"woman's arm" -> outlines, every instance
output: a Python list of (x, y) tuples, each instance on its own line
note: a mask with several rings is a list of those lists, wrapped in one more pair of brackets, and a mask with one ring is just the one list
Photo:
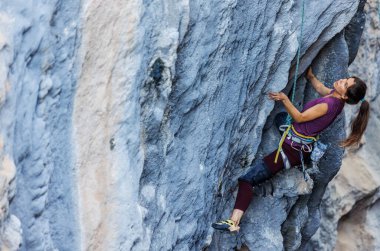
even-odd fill
[(329, 95), (332, 89), (328, 88), (320, 81), (319, 81), (313, 73), (311, 68), (310, 66), (307, 72), (306, 77), (311, 83), (316, 91), (322, 96)]
[(321, 103), (314, 106), (308, 109), (301, 113), (298, 110), (284, 93), (280, 92), (281, 93), (276, 93), (270, 92), (269, 94), (269, 98), (276, 101), (282, 101), (287, 111), (292, 118), (298, 123), (310, 121), (320, 117), (326, 114), (328, 110), (328, 106), (327, 103)]

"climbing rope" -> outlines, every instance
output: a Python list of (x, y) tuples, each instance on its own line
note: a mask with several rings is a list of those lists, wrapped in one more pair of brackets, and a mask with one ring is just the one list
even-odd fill
[[(302, 1), (301, 22), (301, 28), (300, 35), (298, 38), (298, 49), (297, 54), (296, 67), (294, 77), (292, 92), (291, 102), (294, 103), (296, 88), (298, 75), (300, 59), (302, 40), (303, 36), (304, 20), (304, 10), (305, 0)], [(286, 120), (287, 129), (284, 132), (279, 143), (279, 146), (276, 154), (274, 163), (277, 163), (278, 157), (282, 149), (282, 145), (291, 127), (290, 127), (292, 120), (292, 119), (288, 112)]]
[[(298, 44), (299, 44), (297, 53), (296, 68), (293, 82), (292, 95), (291, 99), (292, 103), (294, 102), (296, 89), (298, 75), (300, 59), (301, 49), (303, 35), (304, 21), (304, 5), (305, 1), (303, 0), (302, 3), (301, 28), (300, 35), (298, 38)], [(290, 115), (288, 113), (286, 121), (287, 126), (288, 125), (290, 125), (292, 121), (292, 119)]]

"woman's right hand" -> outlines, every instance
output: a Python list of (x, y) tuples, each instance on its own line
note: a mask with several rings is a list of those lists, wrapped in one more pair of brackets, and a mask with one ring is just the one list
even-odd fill
[(269, 98), (275, 101), (282, 101), (288, 99), (289, 99), (287, 95), (282, 92), (269, 92), (268, 97), (269, 95)]
[(315, 76), (312, 71), (312, 69), (310, 66), (307, 71), (306, 78), (309, 80), (313, 79), (314, 77), (315, 79)]

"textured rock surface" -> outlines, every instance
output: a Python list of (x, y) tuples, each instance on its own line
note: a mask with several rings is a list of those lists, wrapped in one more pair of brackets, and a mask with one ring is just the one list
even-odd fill
[(19, 219), (15, 216), (9, 213), (9, 203), (13, 198), (15, 194), (15, 183), (16, 168), (13, 161), (9, 156), (4, 154), (3, 147), (0, 143), (0, 156), (2, 157), (2, 161), (0, 164), (0, 209), (1, 207), (0, 216), (0, 244), (1, 250), (17, 250), (21, 243), (21, 228)]
[[(349, 69), (350, 73), (362, 77), (370, 86), (366, 99), (371, 102), (371, 118), (361, 147), (355, 151), (347, 152), (344, 157), (341, 170), (328, 187), (323, 200), (322, 221), (320, 229), (314, 238), (313, 245), (317, 250), (328, 250), (336, 244), (336, 250), (380, 250), (380, 242), (378, 231), (380, 226), (379, 207), (379, 196), (380, 178), (379, 159), (378, 150), (380, 146), (378, 141), (379, 113), (378, 109), (379, 105), (380, 81), (379, 75), (380, 61), (380, 24), (377, 1), (368, 1), (365, 10), (367, 18), (363, 35), (357, 57)], [(350, 107), (346, 111), (347, 122), (356, 114), (358, 107)]]
[[(319, 205), (328, 182), (339, 170), (342, 150), (331, 150), (321, 164), (319, 173), (309, 174), (314, 178), (306, 184), (297, 168), (273, 178), (273, 196), (257, 197), (244, 218), (241, 234), (234, 236), (214, 233), (209, 224), (230, 212), (236, 191), (236, 178), (246, 171), (251, 163), (276, 147), (279, 133), (272, 126), (273, 117), (282, 109), (266, 98), (267, 91), (290, 90), (289, 80), (292, 76), (300, 31), (301, 1), (272, 1), (248, 2), (232, 0), (218, 1), (100, 1), (57, 1), (13, 1), (0, 4), (0, 79), (0, 118), (3, 147), (2, 154), (15, 161), (17, 186), (16, 194), (11, 202), (11, 210), (1, 218), (1, 227), (21, 236), (20, 222), (22, 230), (22, 250), (222, 250), (230, 250), (243, 244), (254, 250), (294, 250), (305, 247), (319, 225)], [(306, 1), (304, 33), (302, 41), (300, 70), (304, 71), (312, 61), (318, 76), (329, 84), (334, 80), (347, 75), (347, 65), (358, 37), (346, 38), (342, 32), (356, 12), (359, 0), (326, 0), (322, 1)], [(343, 115), (322, 138), (337, 139), (343, 137)], [(297, 105), (314, 97), (312, 90), (303, 81), (297, 90)], [(11, 178), (4, 182), (2, 193), (8, 202), (15, 192)], [(11, 241), (12, 249), (21, 242), (10, 237), (1, 241)]]
[[(23, 234), (21, 250), (77, 250), (79, 236), (76, 203), (75, 186), (76, 182), (73, 173), (71, 129), (72, 125), (71, 113), (76, 81), (77, 68), (75, 61), (77, 56), (76, 49), (78, 36), (77, 31), (77, 17), (80, 5), (74, 1), (8, 1), (0, 3), (1, 77), (1, 134), (4, 144), (4, 155), (11, 155), (17, 168), (16, 178), (17, 182), (16, 194), (11, 203), (11, 212), (20, 220)], [(17, 220), (12, 216), (9, 221), (16, 227)], [(13, 236), (13, 245), (17, 244), (17, 237)]]

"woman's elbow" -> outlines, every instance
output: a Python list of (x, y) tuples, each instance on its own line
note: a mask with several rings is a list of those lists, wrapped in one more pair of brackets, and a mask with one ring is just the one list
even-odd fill
[(306, 119), (301, 113), (298, 117), (297, 115), (295, 119), (294, 117), (295, 122), (300, 123), (307, 121), (306, 120)]

